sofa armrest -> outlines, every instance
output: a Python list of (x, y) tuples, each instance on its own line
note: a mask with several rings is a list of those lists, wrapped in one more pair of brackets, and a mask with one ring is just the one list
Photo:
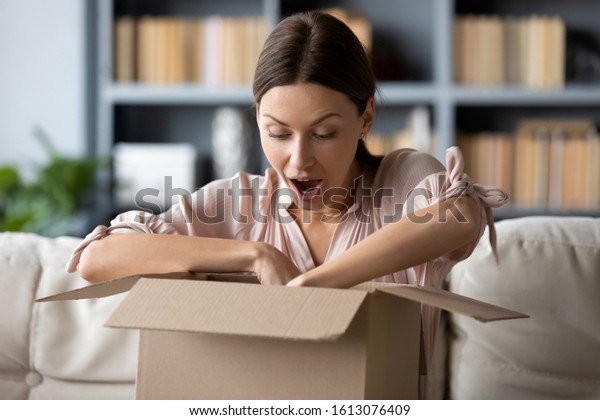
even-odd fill
[(488, 241), (483, 239), (471, 257), (454, 267), (449, 278), (449, 289), (454, 292), (527, 313), (532, 318), (483, 324), (464, 317), (450, 315), (449, 361), (449, 397), (459, 399), (600, 399), (600, 274), (600, 218), (527, 217), (497, 223), (499, 267), (495, 263)]
[(125, 295), (121, 295), (100, 299), (61, 302), (33, 303), (36, 298), (83, 286), (88, 284), (76, 274), (65, 273), (65, 263), (80, 239), (67, 237), (57, 238), (46, 238), (33, 234), (0, 232), (0, 365), (0, 399), (129, 399), (134, 397), (134, 385), (137, 362), (137, 331), (107, 329), (103, 324)]

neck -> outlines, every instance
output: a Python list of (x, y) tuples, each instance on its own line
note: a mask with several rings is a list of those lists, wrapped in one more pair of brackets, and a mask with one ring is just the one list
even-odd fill
[(321, 210), (315, 210), (299, 209), (295, 206), (290, 207), (288, 211), (295, 216), (298, 223), (302, 225), (310, 224), (329, 223), (334, 224), (338, 222), (346, 212), (351, 205), (351, 204), (338, 208), (325, 208)]

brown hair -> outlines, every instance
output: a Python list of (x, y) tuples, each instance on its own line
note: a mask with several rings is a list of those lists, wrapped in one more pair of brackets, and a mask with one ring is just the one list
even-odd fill
[[(364, 48), (354, 33), (343, 23), (331, 15), (315, 11), (310, 11), (293, 15), (281, 21), (273, 30), (266, 40), (258, 60), (253, 87), (255, 102), (259, 104), (264, 94), (273, 87), (302, 83), (316, 83), (343, 93), (356, 105), (359, 116), (364, 112), (369, 99), (374, 96), (376, 90), (374, 74)], [(377, 166), (382, 158), (369, 154), (363, 140), (359, 140), (355, 158), (360, 165), (367, 166)]]

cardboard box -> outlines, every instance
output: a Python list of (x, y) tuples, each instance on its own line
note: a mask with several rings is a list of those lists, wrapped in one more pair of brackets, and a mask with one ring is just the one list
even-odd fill
[(466, 315), (484, 322), (522, 317), (526, 315), (433, 288), (375, 283), (367, 283), (353, 289), (297, 288), (257, 285), (255, 276), (239, 275), (207, 275), (190, 279), (143, 277), (132, 277), (102, 283), (38, 300), (43, 301), (95, 298), (131, 290), (106, 323), (110, 327), (140, 329), (140, 339), (136, 393), (138, 399), (383, 399), (417, 399), (421, 347), (420, 306), (426, 304)]

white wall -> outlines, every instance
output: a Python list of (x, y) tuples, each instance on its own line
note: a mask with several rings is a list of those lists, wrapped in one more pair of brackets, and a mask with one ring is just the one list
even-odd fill
[(33, 128), (36, 124), (46, 131), (60, 152), (67, 155), (82, 155), (85, 151), (86, 140), (85, 77), (85, 0), (0, 0), (0, 164), (17, 163), (27, 171), (36, 163), (44, 163), (45, 154), (32, 134)]

